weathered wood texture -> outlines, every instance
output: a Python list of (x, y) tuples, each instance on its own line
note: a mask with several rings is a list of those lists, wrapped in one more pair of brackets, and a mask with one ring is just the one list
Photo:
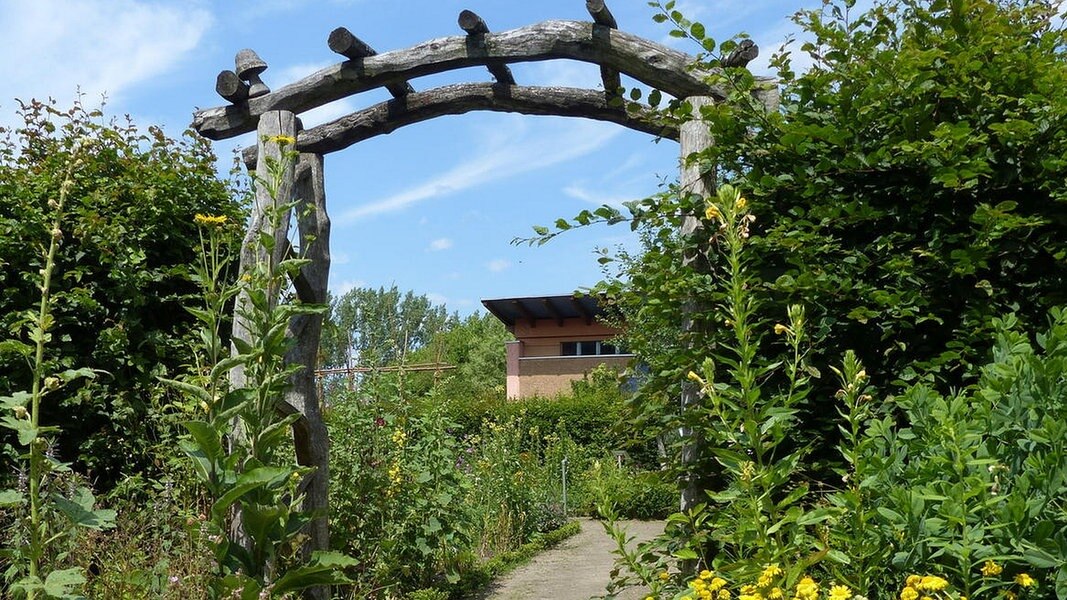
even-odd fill
[(566, 21), (549, 21), (500, 33), (484, 33), (485, 51), (471, 56), (465, 35), (433, 40), (405, 49), (368, 56), (359, 61), (350, 60), (328, 67), (273, 92), (241, 104), (202, 110), (195, 113), (192, 126), (204, 136), (213, 139), (224, 139), (252, 131), (262, 114), (270, 110), (289, 110), (299, 113), (347, 96), (388, 84), (399, 83), (421, 76), (467, 67), (503, 63), (567, 59), (589, 62), (614, 69), (675, 97), (706, 95), (722, 100), (726, 95), (719, 89), (710, 86), (690, 71), (691, 56), (637, 36), (620, 31), (608, 30), (588, 22)]
[(722, 62), (722, 67), (744, 67), (758, 56), (759, 50), (758, 46), (751, 39), (746, 39), (741, 41), (738, 45)]
[[(298, 315), (291, 322), (287, 333), (295, 342), (286, 355), (286, 364), (299, 365), (303, 368), (292, 376), (291, 385), (280, 408), (283, 413), (299, 412), (303, 417), (293, 425), (294, 442), (298, 464), (316, 468), (304, 483), (305, 494), (304, 508), (321, 515), (310, 524), (308, 551), (329, 549), (328, 511), (329, 453), (328, 433), (323, 420), (315, 375), (323, 320), (323, 315)], [(293, 282), (299, 302), (309, 304), (326, 304), (330, 263), (329, 241), (330, 237), (330, 221), (326, 211), (323, 160), (321, 155), (301, 154), (296, 171), (299, 175), (294, 190), (298, 220), (299, 255), (312, 261), (301, 269)]]
[(216, 80), (216, 92), (225, 99), (233, 103), (237, 103), (242, 102), (249, 97), (249, 85), (240, 79), (238, 75), (234, 72), (229, 70), (224, 70), (219, 73)]
[[(611, 103), (598, 91), (560, 87), (505, 87), (487, 83), (453, 85), (411, 94), (402, 99), (387, 101), (304, 131), (297, 136), (296, 150), (321, 154), (338, 151), (364, 140), (389, 133), (401, 127), (445, 115), (456, 115), (478, 110), (539, 115), (571, 116), (613, 122), (635, 130), (671, 139), (678, 139), (678, 128), (659, 123), (650, 111), (635, 104), (629, 110)], [(256, 162), (257, 148), (253, 146), (244, 149), (244, 162), (250, 165)]]
[[(357, 37), (344, 27), (339, 27), (332, 31), (328, 38), (328, 45), (331, 50), (351, 60), (360, 61), (369, 56), (373, 56), (379, 54), (371, 46)], [(400, 83), (394, 83), (384, 86), (396, 99), (414, 91), (414, 89), (407, 81)]]
[[(604, 43), (610, 44), (611, 30), (618, 30), (618, 23), (603, 0), (587, 0), (586, 7), (594, 22), (599, 28), (594, 28), (593, 32), (594, 36), (602, 39)], [(602, 82), (605, 94), (610, 99), (621, 99), (621, 78), (618, 70), (602, 65), (600, 69)]]
[[(714, 141), (707, 126), (700, 117), (700, 107), (714, 104), (714, 98), (698, 96), (685, 99), (692, 105), (694, 117), (681, 124), (679, 137), (681, 153), (680, 189), (683, 194), (692, 193), (707, 198), (715, 193), (716, 178), (713, 165), (708, 165), (697, 160), (697, 154), (713, 145)], [(703, 453), (704, 442), (697, 430), (683, 429), (680, 433), (686, 442), (682, 449), (681, 459), (686, 484), (681, 493), (680, 504), (681, 510), (685, 511), (706, 500), (705, 491), (708, 487), (705, 475), (692, 468), (693, 462)], [(699, 402), (700, 390), (697, 383), (687, 379), (682, 382), (680, 404), (683, 412)], [(702, 223), (698, 215), (686, 215), (680, 231), (683, 238), (702, 240)], [(701, 309), (695, 298), (684, 306), (683, 326), (687, 334), (697, 333), (700, 324), (692, 316)], [(696, 269), (706, 271), (709, 266), (703, 252), (693, 252), (682, 260)]]
[[(466, 44), (469, 56), (477, 56), (487, 54), (485, 35), (490, 31), (484, 20), (475, 13), (469, 10), (464, 10), (459, 14), (458, 24), (467, 34)], [(500, 85), (515, 85), (516, 82), (509, 67), (504, 62), (489, 62), (486, 67)]]
[[(272, 223), (269, 216), (281, 202), (287, 202), (291, 196), (295, 170), (291, 162), (282, 174), (276, 197), (262, 182), (271, 180), (267, 163), (286, 164), (281, 160), (283, 151), (278, 143), (263, 140), (279, 136), (297, 137), (298, 119), (291, 111), (271, 111), (263, 115), (258, 127), (259, 147), (256, 164), (256, 173), (260, 180), (255, 187), (255, 199), (251, 219), (242, 244), (239, 261), (240, 273), (249, 272), (256, 265), (270, 261), (279, 262), (283, 257), (287, 244), (289, 221), (287, 216)], [(250, 342), (250, 327), (244, 316), (249, 302), (247, 293), (240, 293), (236, 300), (232, 332), (232, 337), (246, 342)], [(269, 233), (275, 238), (275, 252), (270, 256), (259, 242), (260, 233)], [(231, 371), (231, 382), (234, 387), (243, 387), (245, 383), (244, 369), (239, 366)]]

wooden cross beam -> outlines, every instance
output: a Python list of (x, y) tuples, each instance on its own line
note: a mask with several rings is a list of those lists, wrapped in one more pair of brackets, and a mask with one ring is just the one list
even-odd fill
[[(344, 27), (338, 27), (329, 34), (328, 45), (331, 50), (352, 60), (359, 61), (367, 57), (379, 54), (373, 48), (358, 38)], [(400, 98), (415, 91), (408, 82), (393, 83), (383, 86), (396, 98)]]
[[(592, 17), (596, 26), (594, 30), (594, 36), (604, 38), (610, 44), (611, 30), (618, 30), (618, 25), (616, 19), (607, 7), (605, 0), (586, 0), (586, 9)], [(606, 97), (617, 102), (621, 100), (621, 80), (619, 71), (608, 66), (601, 66), (600, 71)]]
[[(459, 14), (458, 24), (467, 34), (467, 46), (469, 51), (474, 54), (484, 54), (486, 45), (485, 40), (485, 34), (489, 33), (489, 29), (484, 20), (475, 13), (469, 10), (464, 10)], [(488, 63), (487, 68), (499, 84), (506, 85), (517, 85), (510, 68), (506, 64), (501, 63)]]
[(201, 110), (194, 114), (192, 127), (209, 139), (226, 139), (254, 130), (261, 115), (270, 110), (288, 110), (299, 113), (360, 92), (422, 76), (473, 66), (559, 59), (572, 59), (609, 67), (676, 98), (705, 94), (721, 101), (727, 97), (725, 91), (708, 83), (688, 68), (693, 60), (691, 56), (623, 31), (611, 30), (609, 41), (595, 35), (589, 23), (576, 21), (549, 21), (504, 32), (483, 34), (485, 45), (482, 53), (470, 54), (467, 36), (440, 38), (405, 49), (368, 56), (359, 61), (351, 60), (327, 67), (300, 80), (265, 95), (237, 104)]
[[(297, 136), (296, 151), (320, 154), (326, 154), (342, 150), (359, 142), (394, 131), (402, 127), (445, 115), (456, 115), (474, 111), (508, 112), (535, 115), (573, 116), (615, 123), (634, 130), (677, 141), (679, 133), (676, 126), (661, 122), (647, 107), (632, 102), (623, 108), (608, 101), (601, 92), (576, 88), (527, 86), (512, 86), (505, 89), (489, 83), (451, 85), (410, 94), (402, 99), (396, 99), (381, 103), (300, 132)], [(250, 168), (256, 164), (257, 146), (250, 146), (243, 150), (243, 160)]]

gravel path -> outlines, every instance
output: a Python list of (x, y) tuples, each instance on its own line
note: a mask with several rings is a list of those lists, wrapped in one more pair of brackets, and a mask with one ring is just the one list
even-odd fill
[[(478, 600), (587, 600), (592, 597), (603, 595), (614, 563), (614, 542), (605, 532), (600, 522), (582, 518), (580, 532), (491, 584)], [(639, 540), (647, 540), (661, 533), (665, 526), (665, 521), (622, 521), (628, 532)], [(629, 589), (616, 598), (628, 600), (645, 598), (641, 590)]]

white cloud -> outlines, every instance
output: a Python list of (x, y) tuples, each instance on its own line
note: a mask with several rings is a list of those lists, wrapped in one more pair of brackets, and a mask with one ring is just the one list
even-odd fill
[(349, 223), (374, 215), (397, 211), (417, 203), (458, 193), (490, 182), (541, 169), (588, 154), (602, 147), (621, 131), (616, 126), (604, 123), (567, 121), (564, 127), (552, 127), (531, 134), (521, 120), (512, 119), (507, 127), (497, 127), (482, 136), (487, 138), (471, 145), (484, 149), (481, 153), (424, 182), (381, 199), (355, 208), (341, 215), (338, 222)]
[(366, 282), (362, 280), (344, 280), (330, 286), (331, 293), (335, 296), (341, 296), (354, 289), (366, 286)]
[(191, 6), (167, 6), (129, 0), (7, 0), (0, 14), (0, 36), (7, 50), (0, 57), (0, 81), (5, 82), (0, 104), (4, 109), (14, 105), (12, 97), (24, 99), (54, 97), (62, 106), (71, 102), (78, 86), (90, 105), (95, 105), (103, 95), (115, 100), (130, 88), (146, 80), (160, 78), (197, 46), (214, 19), (208, 11)]
[(426, 298), (434, 305), (443, 305), (447, 306), (449, 302), (448, 298), (444, 295), (439, 293), (432, 292), (426, 294)]
[(591, 190), (579, 184), (572, 184), (563, 188), (564, 195), (598, 206), (607, 204), (618, 208), (622, 207), (622, 203), (628, 201), (635, 199), (631, 194), (606, 192), (603, 189)]
[(351, 256), (347, 253), (338, 251), (336, 252), (331, 252), (330, 261), (332, 265), (345, 265), (350, 264), (351, 260)]
[(433, 240), (430, 244), (429, 250), (434, 251), (441, 251), (446, 250), (452, 248), (453, 244), (452, 240), (448, 238), (441, 238)]
[(505, 259), (494, 259), (487, 264), (487, 268), (492, 272), (500, 272), (510, 267), (511, 263)]

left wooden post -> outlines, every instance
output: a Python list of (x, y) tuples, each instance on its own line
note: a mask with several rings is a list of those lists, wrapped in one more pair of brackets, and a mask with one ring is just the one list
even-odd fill
[[(296, 161), (284, 159), (284, 153), (294, 149), (291, 145), (278, 143), (279, 138), (296, 138), (301, 125), (293, 112), (286, 111), (268, 111), (261, 116), (258, 127), (255, 198), (251, 220), (241, 248), (240, 269), (242, 275), (267, 260), (277, 264), (293, 251), (311, 260), (291, 281), (298, 302), (319, 304), (327, 302), (330, 221), (326, 214), (322, 155), (301, 154)], [(329, 549), (327, 509), (328, 497), (328, 435), (321, 413), (319, 396), (314, 376), (322, 326), (322, 315), (298, 315), (290, 323), (287, 331), (293, 342), (285, 357), (286, 365), (299, 365), (303, 368), (291, 377), (291, 385), (276, 409), (283, 414), (299, 413), (302, 417), (292, 426), (297, 463), (316, 468), (300, 486), (305, 495), (304, 508), (316, 514), (306, 533), (310, 536), (305, 551)], [(250, 327), (243, 314), (249, 300), (246, 292), (237, 296), (232, 337), (250, 343)], [(292, 209), (279, 214), (279, 208), (296, 200), (299, 241), (295, 246), (288, 239)], [(231, 387), (242, 387), (247, 384), (243, 368), (237, 367), (230, 372)], [(307, 595), (314, 598), (328, 598), (328, 589), (312, 588)], [(273, 250), (269, 251), (259, 242), (264, 233), (274, 239)], [(280, 285), (269, 291), (270, 303), (277, 303), (281, 292)]]

